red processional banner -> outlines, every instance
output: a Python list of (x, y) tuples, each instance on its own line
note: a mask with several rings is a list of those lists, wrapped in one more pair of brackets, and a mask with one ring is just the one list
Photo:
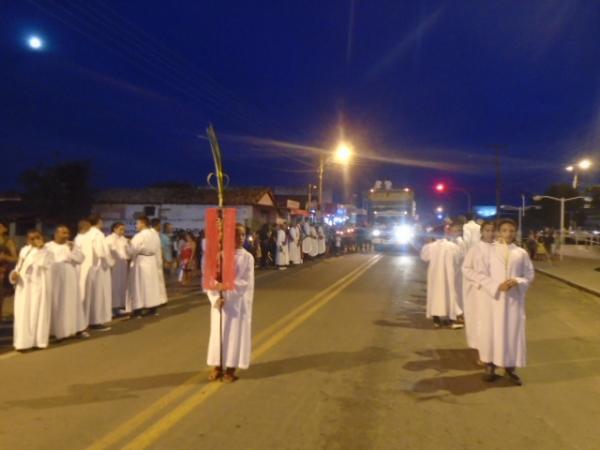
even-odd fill
[(210, 208), (206, 210), (205, 221), (205, 244), (204, 261), (202, 285), (205, 290), (216, 290), (216, 286), (219, 281), (219, 274), (225, 291), (234, 290), (235, 270), (235, 244), (236, 208)]

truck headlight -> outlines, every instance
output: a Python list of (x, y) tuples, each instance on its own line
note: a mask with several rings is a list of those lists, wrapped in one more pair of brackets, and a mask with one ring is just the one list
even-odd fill
[(409, 225), (401, 225), (394, 228), (394, 236), (397, 242), (401, 244), (406, 244), (410, 242), (414, 237), (414, 228)]
[(381, 231), (378, 229), (376, 229), (372, 231), (372, 236), (375, 237), (379, 237), (381, 235)]

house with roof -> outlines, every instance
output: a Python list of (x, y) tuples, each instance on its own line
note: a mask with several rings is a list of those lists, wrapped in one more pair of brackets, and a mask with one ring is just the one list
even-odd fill
[[(191, 186), (177, 186), (175, 187), (159, 187), (135, 189), (111, 189), (98, 193), (94, 202), (93, 211), (101, 215), (108, 230), (113, 222), (120, 221), (125, 223), (128, 235), (134, 233), (136, 218), (143, 215), (153, 218), (160, 218), (163, 223), (169, 222), (177, 229), (189, 230), (196, 233), (203, 229), (206, 209), (216, 207), (218, 200), (216, 190), (205, 188), (198, 188)], [(237, 208), (237, 221), (256, 230), (264, 224), (273, 224), (282, 220), (275, 197), (270, 189), (265, 187), (240, 187), (236, 188), (226, 188), (224, 192), (224, 206)]]

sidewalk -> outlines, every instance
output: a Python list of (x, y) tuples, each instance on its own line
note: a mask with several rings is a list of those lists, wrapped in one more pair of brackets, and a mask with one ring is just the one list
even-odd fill
[(600, 297), (600, 260), (585, 258), (565, 257), (562, 261), (543, 262), (533, 261), (536, 271), (556, 279), (577, 288)]

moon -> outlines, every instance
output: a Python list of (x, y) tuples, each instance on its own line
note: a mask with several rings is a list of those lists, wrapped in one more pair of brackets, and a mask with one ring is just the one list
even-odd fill
[(28, 39), (28, 44), (31, 49), (36, 50), (40, 50), (43, 46), (43, 42), (41, 38), (37, 36), (30, 36)]

